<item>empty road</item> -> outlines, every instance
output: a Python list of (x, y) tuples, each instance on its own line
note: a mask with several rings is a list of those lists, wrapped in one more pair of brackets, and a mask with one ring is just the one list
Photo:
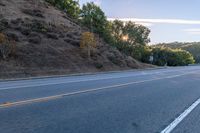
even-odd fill
[(200, 128), (199, 124), (200, 120), (200, 66), (189, 66), (187, 67), (180, 67), (138, 71), (128, 71), (108, 73), (101, 73), (92, 75), (74, 76), (35, 79), (10, 81), (0, 81), (0, 133), (200, 133)]

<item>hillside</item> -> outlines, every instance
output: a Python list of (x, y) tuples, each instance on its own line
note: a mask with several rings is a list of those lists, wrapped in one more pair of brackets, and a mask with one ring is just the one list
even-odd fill
[(75, 23), (64, 13), (53, 7), (47, 3), (42, 0), (0, 0), (0, 32), (8, 36), (9, 40), (14, 40), (16, 45), (15, 50), (15, 56), (10, 57), (5, 60), (0, 57), (0, 78), (32, 76), (44, 75), (63, 74), (73, 73), (94, 72), (104, 71), (119, 70), (152, 67), (151, 65), (144, 64), (137, 61), (131, 57), (129, 57), (121, 53), (116, 49), (107, 44), (101, 39), (98, 40), (98, 44), (96, 50), (92, 52), (92, 57), (88, 60), (86, 52), (79, 48), (79, 45), (81, 33), (88, 29), (81, 27)]
[(183, 43), (179, 42), (176, 42), (172, 43), (164, 43), (156, 45), (158, 46), (163, 46), (173, 48), (173, 49), (178, 48), (188, 51), (193, 55), (196, 62), (196, 63), (200, 63), (200, 42)]

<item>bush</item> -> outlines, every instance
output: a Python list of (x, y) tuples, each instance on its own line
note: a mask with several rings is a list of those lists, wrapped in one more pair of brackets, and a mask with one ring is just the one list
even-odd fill
[(80, 48), (84, 49), (85, 47), (87, 49), (88, 53), (88, 58), (90, 58), (91, 54), (92, 47), (93, 48), (97, 47), (96, 46), (96, 42), (94, 34), (90, 32), (86, 32), (82, 33), (80, 44)]
[(8, 36), (6, 36), (2, 33), (0, 33), (0, 57), (2, 57), (4, 59), (8, 58), (10, 56), (14, 56), (16, 52), (16, 48), (15, 41), (9, 41), (7, 37)]
[(94, 63), (96, 64), (94, 64), (97, 69), (99, 69), (103, 68), (103, 65), (101, 63), (97, 62)]
[(184, 50), (178, 49), (174, 49), (163, 47), (154, 47), (152, 51), (154, 58), (153, 64), (161, 66), (167, 65), (170, 66), (182, 66), (190, 64), (194, 64), (195, 62), (193, 56), (188, 52)]

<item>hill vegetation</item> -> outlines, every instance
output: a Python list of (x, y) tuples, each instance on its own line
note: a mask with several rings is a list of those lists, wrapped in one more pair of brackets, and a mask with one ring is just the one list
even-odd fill
[(193, 55), (194, 58), (196, 63), (200, 63), (200, 42), (183, 43), (179, 42), (174, 42), (172, 43), (164, 43), (156, 45), (159, 46), (169, 47), (173, 49), (180, 49), (185, 50), (189, 52)]
[[(151, 30), (146, 27), (132, 22), (123, 22), (118, 20), (108, 21), (106, 16), (100, 7), (96, 5), (92, 2), (84, 4), (82, 8), (80, 8), (79, 3), (73, 0), (8, 0), (0, 0), (0, 7), (0, 35), (0, 77), (15, 76), (27, 76), (42, 75), (71, 73), (84, 72), (92, 72), (114, 70), (121, 70), (137, 68), (155, 67), (152, 65), (148, 65), (143, 63), (150, 63), (161, 66), (166, 65), (173, 66), (186, 65), (194, 63), (193, 56), (188, 52), (184, 50), (161, 47), (154, 47), (147, 45), (150, 41), (149, 35)], [(154, 58), (153, 62), (148, 59), (153, 56)]]
[(154, 62), (153, 60), (154, 64), (156, 64), (162, 66), (166, 65), (171, 66), (184, 66), (190, 64), (194, 64), (195, 62), (195, 61), (192, 55), (187, 51), (180, 49), (174, 49), (167, 47), (162, 47), (164, 46), (158, 47), (160, 46), (157, 46), (153, 47), (153, 48), (152, 52), (154, 56)]
[[(163, 66), (163, 65), (176, 66), (180, 66), (184, 65), (193, 64), (194, 62), (193, 56), (188, 52), (184, 50), (178, 49), (173, 49), (161, 47), (152, 47), (147, 45), (150, 41), (149, 35), (151, 30), (144, 26), (136, 24), (136, 23), (130, 21), (130, 22), (125, 23), (121, 21), (117, 20), (115, 20), (112, 22), (107, 21), (107, 19), (103, 11), (98, 6), (91, 2), (84, 5), (83, 5), (82, 9), (77, 9), (78, 3), (74, 3), (73, 0), (57, 0), (56, 4), (54, 0), (46, 0), (49, 1), (59, 8), (64, 3), (70, 3), (71, 7), (70, 9), (76, 9), (76, 10), (73, 11), (77, 14), (75, 15), (70, 13), (70, 10), (68, 10), (68, 14), (72, 14), (69, 16), (79, 16), (74, 18), (83, 25), (87, 27), (91, 30), (91, 32), (97, 33), (101, 37), (109, 44), (115, 47), (120, 51), (128, 56), (130, 56), (140, 61), (147, 63), (154, 63), (152, 64)], [(154, 58), (153, 62), (149, 61), (150, 56), (151, 56), (155, 57)], [(65, 10), (70, 7), (63, 7), (59, 9)]]
[[(0, 41), (0, 76), (1, 78), (30, 76), (60, 74), (74, 73), (93, 72), (117, 70), (122, 70), (139, 68), (154, 67), (154, 66), (142, 63), (120, 51), (112, 44), (107, 42), (111, 42), (115, 39), (111, 38), (110, 29), (101, 24), (105, 23), (107, 26), (111, 26), (107, 19), (103, 19), (105, 16), (94, 15), (94, 12), (98, 12), (100, 14), (104, 14), (98, 6), (94, 5), (94, 3), (89, 3), (85, 5), (87, 7), (91, 5), (94, 9), (92, 23), (89, 21), (87, 13), (88, 8), (84, 10), (79, 10), (79, 6), (75, 3), (75, 9), (73, 4), (65, 3), (66, 1), (59, 1), (64, 5), (62, 6), (57, 3), (50, 4), (44, 0), (0, 0), (0, 30), (1, 36)], [(85, 43), (81, 44), (84, 33), (89, 33), (89, 39), (93, 43)], [(84, 18), (80, 21), (80, 17)], [(88, 51), (90, 56), (88, 59)], [(68, 1), (73, 3), (75, 1)], [(85, 11), (85, 17), (83, 16)]]

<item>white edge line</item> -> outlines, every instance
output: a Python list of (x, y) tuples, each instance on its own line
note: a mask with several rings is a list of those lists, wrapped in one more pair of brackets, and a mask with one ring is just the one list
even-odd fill
[(168, 125), (170, 126), (168, 126), (162, 131), (160, 132), (163, 133), (171, 133), (175, 127), (179, 124), (181, 123), (179, 122), (182, 122), (186, 116), (187, 117), (200, 103), (200, 98), (195, 102), (187, 109), (178, 117), (171, 123)]
[[(113, 79), (125, 78), (138, 76), (141, 75), (151, 75), (156, 73), (144, 73), (146, 74), (141, 73), (143, 74), (132, 75), (126, 76), (114, 77), (102, 78), (94, 79), (80, 80), (76, 81), (72, 81), (64, 82), (66, 81), (62, 82), (52, 83), (44, 84), (26, 85), (16, 86), (10, 87), (0, 88), (0, 91), (3, 90), (15, 89), (20, 88), (35, 87), (45, 86), (52, 85), (66, 84), (71, 83), (77, 83), (81, 82), (94, 81), (100, 80)], [(158, 72), (155, 74), (161, 74), (167, 72), (168, 72), (168, 71), (163, 71), (165, 72)], [(182, 72), (182, 70), (180, 71), (175, 71), (178, 72)], [(190, 72), (188, 73), (192, 73), (194, 72)], [(170, 72), (171, 72), (173, 71), (169, 71)]]
[[(65, 96), (69, 96), (74, 95), (86, 93), (98, 91), (108, 89), (119, 87), (126, 86), (133, 84), (137, 84), (147, 82), (158, 80), (164, 79), (168, 79), (178, 77), (185, 75), (186, 75), (186, 73), (184, 74), (170, 76), (163, 78), (156, 78), (148, 80), (138, 81), (131, 82), (122, 84), (115, 85), (103, 87), (92, 89), (80, 91), (68, 93), (57, 95), (45, 97), (32, 99), (28, 100), (21, 101), (15, 102), (10, 102), (12, 103), (7, 102), (4, 104), (0, 104), (0, 110), (1, 108), (5, 108), (7, 107), (21, 105), (25, 104), (38, 102), (51, 100), (61, 98)], [(187, 74), (189, 74), (188, 72)]]

